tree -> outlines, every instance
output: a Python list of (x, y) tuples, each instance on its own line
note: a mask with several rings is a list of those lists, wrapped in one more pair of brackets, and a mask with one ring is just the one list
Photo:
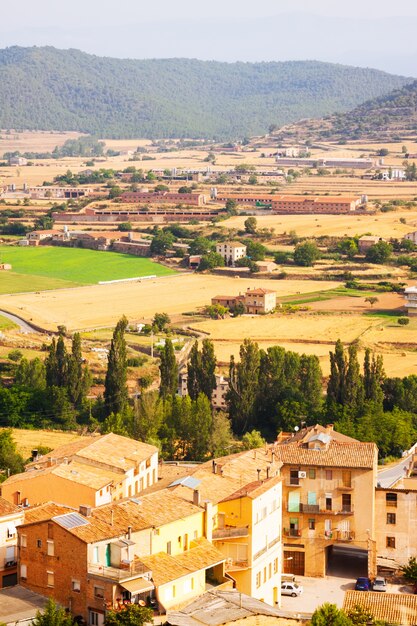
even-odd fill
[(73, 617), (62, 607), (58, 606), (52, 598), (49, 598), (43, 611), (37, 611), (35, 619), (33, 621), (33, 626), (73, 626), (74, 622)]
[(156, 332), (165, 332), (167, 325), (172, 321), (167, 313), (155, 313), (152, 323), (152, 329)]
[(132, 434), (135, 439), (155, 445), (159, 443), (159, 438), (158, 434), (163, 420), (163, 408), (161, 399), (159, 395), (156, 391), (152, 391), (143, 394), (134, 402), (134, 412), (132, 428)]
[(255, 430), (250, 431), (252, 432), (247, 432), (243, 435), (242, 440), (243, 446), (245, 450), (249, 450), (262, 447), (264, 446), (266, 442), (259, 431)]
[(231, 424), (229, 418), (224, 412), (216, 411), (213, 416), (212, 425), (212, 430), (209, 445), (209, 450), (212, 457), (216, 457), (223, 456), (230, 453), (230, 449), (233, 444), (233, 435), (231, 429)]
[(230, 376), (230, 388), (227, 397), (229, 408), (229, 414), (232, 422), (232, 426), (235, 433), (243, 434), (252, 427), (255, 415), (255, 402), (257, 397), (259, 377), (260, 361), (260, 354), (258, 344), (253, 342), (249, 339), (245, 339), (240, 348), (240, 362), (236, 364), (233, 356), (231, 357), (229, 370)]
[(161, 256), (165, 255), (166, 251), (171, 247), (175, 240), (175, 238), (170, 231), (162, 230), (158, 228), (151, 242), (150, 250), (151, 254)]
[(207, 315), (212, 319), (222, 319), (226, 316), (229, 311), (227, 308), (221, 305), (217, 304), (213, 305), (209, 305), (205, 307), (204, 312)]
[(128, 403), (127, 376), (127, 363), (125, 333), (128, 323), (127, 317), (123, 316), (117, 324), (114, 331), (108, 358), (108, 363), (105, 381), (104, 401), (106, 417), (112, 413), (123, 413)]
[(13, 431), (10, 429), (4, 429), (0, 431), (0, 482), (6, 478), (10, 474), (14, 474), (22, 472), (24, 468), (24, 461), (21, 455), (17, 451), (15, 442), (13, 438)]
[(81, 337), (79, 333), (75, 333), (72, 340), (72, 349), (71, 353), (68, 357), (67, 374), (67, 386), (69, 399), (76, 407), (80, 407), (85, 399), (92, 382), (91, 375), (87, 367), (83, 367), (83, 360), (81, 348)]
[(339, 609), (335, 604), (326, 603), (315, 610), (310, 621), (311, 626), (351, 626), (352, 622), (347, 616), (342, 609)]
[(37, 230), (49, 230), (53, 228), (54, 223), (52, 218), (46, 215), (43, 215), (35, 220), (34, 225), (34, 229)]
[(380, 300), (378, 298), (374, 296), (370, 296), (370, 297), (365, 298), (365, 302), (367, 302), (372, 306)]
[(408, 325), (410, 321), (408, 317), (399, 317), (397, 320), (397, 322), (398, 324), (403, 326)]
[(172, 342), (170, 339), (166, 339), (160, 354), (160, 394), (162, 398), (166, 399), (168, 396), (176, 394), (178, 387), (178, 367)]
[(204, 460), (207, 454), (209, 449), (212, 430), (212, 413), (209, 398), (201, 392), (198, 397), (192, 404), (191, 415), (189, 438), (187, 449), (187, 457), (192, 460), (199, 461)]
[(249, 240), (246, 245), (247, 247), (247, 255), (252, 261), (256, 261), (263, 260), (267, 251), (265, 247), (260, 243)]
[(224, 267), (225, 263), (222, 255), (214, 251), (210, 251), (210, 252), (202, 256), (200, 263), (198, 267), (198, 271), (204, 271), (209, 269), (213, 269), (217, 267)]
[(201, 361), (201, 353), (198, 348), (198, 341), (195, 341), (191, 349), (187, 369), (187, 382), (188, 394), (193, 400), (196, 399), (200, 390), (200, 383)]
[(387, 262), (390, 258), (392, 253), (392, 246), (388, 243), (384, 241), (380, 241), (366, 250), (366, 253), (365, 257), (368, 262), (378, 264), (383, 264)]
[(201, 392), (211, 401), (211, 399), (213, 392), (216, 388), (217, 382), (216, 384), (215, 370), (217, 362), (214, 349), (214, 345), (212, 341), (208, 339), (204, 339), (202, 344), (201, 367), (200, 380), (199, 380)]
[(408, 563), (400, 568), (405, 578), (413, 582), (417, 582), (417, 560), (415, 556), (409, 558)]
[(234, 213), (236, 212), (237, 204), (233, 199), (228, 199), (225, 204), (226, 211), (229, 213)]
[[(105, 626), (143, 626), (148, 623), (153, 624), (153, 610), (147, 607), (143, 607), (136, 604), (131, 604), (118, 611), (111, 610), (106, 612), (105, 623), (104, 621)], [(43, 624), (38, 626), (44, 626)]]
[(311, 266), (321, 257), (320, 252), (315, 243), (310, 241), (306, 241), (297, 245), (294, 252), (294, 263), (299, 266), (303, 266), (306, 267)]
[(195, 255), (206, 255), (213, 250), (213, 244), (208, 238), (199, 236), (195, 238), (190, 244), (189, 249), (190, 254)]
[(46, 386), (46, 375), (44, 363), (38, 358), (29, 361), (25, 358), (23, 358), (18, 365), (15, 376), (15, 381), (17, 385), (35, 390), (44, 390)]

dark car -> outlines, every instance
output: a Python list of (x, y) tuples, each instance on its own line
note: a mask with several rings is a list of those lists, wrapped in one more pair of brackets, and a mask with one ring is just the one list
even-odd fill
[(369, 578), (365, 577), (359, 577), (356, 582), (355, 586), (355, 590), (364, 591), (369, 591), (371, 587), (371, 582)]

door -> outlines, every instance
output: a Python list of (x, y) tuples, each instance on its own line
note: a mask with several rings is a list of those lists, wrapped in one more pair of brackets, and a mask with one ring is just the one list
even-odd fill
[(302, 576), (304, 576), (305, 568), (305, 553), (300, 551), (284, 551), (284, 574), (292, 574)]
[(111, 544), (107, 544), (106, 547), (105, 558), (106, 566), (110, 567), (111, 565)]
[(300, 492), (298, 491), (293, 491), (288, 493), (288, 511), (291, 512), (300, 512)]
[(351, 503), (351, 494), (342, 494), (342, 511), (345, 512), (351, 512), (352, 508)]

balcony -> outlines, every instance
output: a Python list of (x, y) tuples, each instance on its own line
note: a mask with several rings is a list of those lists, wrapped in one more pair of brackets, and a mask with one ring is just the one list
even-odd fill
[(284, 528), (283, 533), (285, 537), (290, 537), (297, 538), (301, 537), (302, 533), (301, 529)]
[(240, 560), (236, 560), (232, 558), (227, 558), (225, 564), (225, 572), (240, 571), (245, 570), (249, 568), (249, 561), (246, 559)]
[(349, 542), (354, 541), (355, 537), (355, 533), (352, 531), (340, 531), (338, 530), (333, 533), (336, 540), (342, 542)]
[(4, 569), (7, 569), (12, 568), (17, 566), (17, 560), (11, 559), (5, 559), (4, 564)]
[(249, 536), (249, 531), (248, 527), (225, 527), (227, 528), (214, 530), (212, 537), (214, 541), (220, 541), (229, 539), (240, 538), (244, 538)]
[(136, 560), (131, 563), (121, 567), (106, 566), (95, 563), (88, 563), (88, 574), (91, 574), (112, 580), (119, 581), (146, 574), (151, 574), (151, 573), (148, 567), (138, 560)]

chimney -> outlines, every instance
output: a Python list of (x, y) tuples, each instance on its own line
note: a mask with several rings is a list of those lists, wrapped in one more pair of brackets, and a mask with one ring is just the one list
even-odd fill
[(210, 542), (212, 541), (213, 527), (213, 505), (210, 501), (206, 501), (205, 504), (205, 535), (206, 539)]
[(217, 464), (215, 460), (213, 460), (212, 463), (212, 469), (214, 474), (218, 473), (217, 472)]
[(110, 525), (113, 526), (114, 518), (114, 513), (113, 508), (110, 513)]
[(200, 493), (198, 489), (195, 489), (193, 493), (193, 504), (196, 506), (200, 506)]
[(261, 473), (261, 469), (257, 469), (258, 479), (259, 482), (261, 479), (260, 477)]
[(31, 451), (31, 458), (32, 462), (37, 461), (39, 457), (39, 454), (37, 449), (35, 449)]
[(266, 476), (268, 480), (270, 477), (270, 468), (271, 467), (267, 466), (266, 471)]
[(128, 528), (127, 534), (128, 540), (131, 540), (132, 530), (132, 526), (129, 525)]
[(92, 510), (91, 506), (85, 505), (80, 505), (79, 508), (79, 514), (85, 517), (90, 517), (92, 512)]

